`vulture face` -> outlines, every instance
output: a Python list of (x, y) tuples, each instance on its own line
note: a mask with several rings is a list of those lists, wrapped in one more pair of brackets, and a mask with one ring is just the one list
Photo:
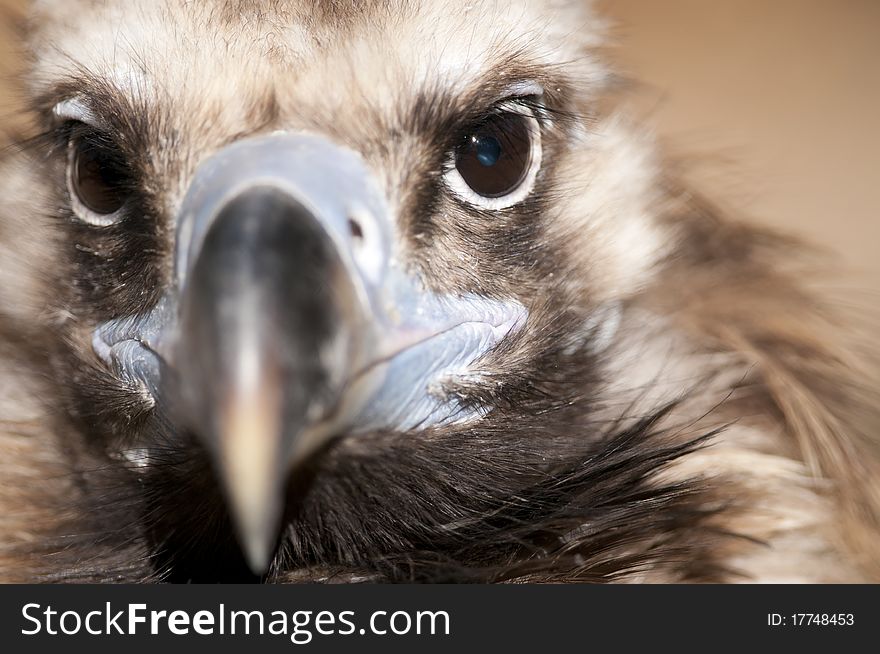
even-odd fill
[[(578, 2), (450, 1), (284, 2), (250, 0), (94, 2), (38, 1), (30, 41), (34, 59), (29, 91), (45, 135), (29, 155), (33, 202), (51, 223), (52, 258), (44, 265), (51, 327), (47, 345), (55, 420), (88, 490), (81, 510), (95, 526), (90, 546), (120, 551), (136, 542), (141, 577), (176, 581), (338, 579), (433, 580), (612, 579), (653, 567), (672, 579), (720, 579), (723, 530), (713, 522), (721, 507), (701, 481), (662, 473), (683, 456), (695, 457), (709, 426), (697, 420), (746, 382), (748, 368), (679, 364), (676, 337), (648, 346), (665, 319), (640, 320), (632, 300), (657, 280), (659, 266), (681, 259), (682, 228), (666, 219), (667, 194), (658, 182), (649, 147), (622, 121), (599, 110), (610, 77), (593, 56), (601, 23)], [(669, 422), (683, 398), (699, 386), (701, 400)], [(131, 579), (131, 558), (117, 576)], [(99, 574), (114, 579), (109, 558)]]

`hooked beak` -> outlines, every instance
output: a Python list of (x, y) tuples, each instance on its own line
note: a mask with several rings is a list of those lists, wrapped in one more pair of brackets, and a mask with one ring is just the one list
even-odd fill
[(315, 428), (332, 414), (366, 335), (355, 288), (336, 247), (318, 219), (287, 192), (271, 187), (258, 186), (242, 192), (219, 209), (192, 264), (181, 302), (177, 364), (186, 416), (208, 446), (225, 487), (248, 561), (254, 570), (264, 570), (273, 545), (283, 507), (281, 500), (288, 468), (308, 455), (316, 443)]
[[(216, 155), (201, 169), (185, 202), (178, 233), (178, 332), (174, 356), (183, 416), (211, 453), (249, 564), (255, 572), (265, 571), (277, 537), (288, 473), (332, 436), (332, 420), (357, 369), (376, 356), (373, 276), (387, 264), (388, 237), (376, 214), (383, 211), (378, 194), (354, 153), (317, 138), (270, 137), (236, 144)], [(333, 178), (346, 174), (341, 184)]]
[(476, 363), (511, 331), (523, 326), (527, 313), (521, 303), (469, 294), (444, 294), (431, 291), (398, 260), (395, 220), (361, 156), (316, 135), (276, 134), (245, 139), (223, 148), (200, 166), (183, 201), (176, 225), (174, 277), (164, 296), (148, 313), (117, 318), (96, 327), (93, 347), (123, 381), (147, 390), (155, 399), (158, 412), (176, 403), (178, 420), (201, 439), (214, 462), (242, 547), (255, 574), (266, 571), (278, 537), (288, 475), (332, 438), (386, 430), (404, 431), (467, 421), (482, 416), (486, 409), (460, 402), (460, 394), (445, 392), (446, 384), (463, 379), (474, 380)]

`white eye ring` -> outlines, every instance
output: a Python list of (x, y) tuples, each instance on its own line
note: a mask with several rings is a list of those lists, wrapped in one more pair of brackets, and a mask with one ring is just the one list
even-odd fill
[(102, 127), (96, 117), (89, 107), (80, 100), (76, 98), (72, 98), (60, 102), (53, 107), (53, 115), (60, 121), (74, 121), (81, 122), (96, 128)]
[[(97, 227), (107, 227), (119, 223), (123, 218), (121, 209), (109, 214), (100, 214), (88, 208), (81, 200), (75, 189), (73, 177), (76, 161), (76, 145), (72, 136), (68, 141), (67, 152), (66, 172), (65, 177), (72, 210), (77, 219), (89, 225)], [(101, 128), (101, 124), (91, 109), (78, 98), (71, 98), (58, 103), (53, 109), (54, 116), (60, 121), (75, 121), (99, 129)]]
[(99, 214), (88, 208), (81, 200), (76, 190), (73, 178), (76, 155), (76, 147), (72, 137), (68, 142), (66, 177), (67, 188), (72, 210), (75, 216), (84, 223), (97, 227), (108, 227), (119, 223), (123, 218), (122, 207), (114, 212), (107, 214)]
[(541, 126), (533, 110), (514, 101), (500, 105), (499, 109), (506, 113), (515, 113), (525, 116), (529, 137), (530, 146), (528, 169), (519, 184), (508, 194), (498, 197), (487, 197), (476, 192), (463, 178), (456, 165), (456, 150), (450, 151), (445, 165), (444, 180), (448, 188), (459, 197), (474, 206), (493, 211), (505, 209), (515, 205), (527, 198), (533, 190), (537, 174), (541, 167), (542, 159)]

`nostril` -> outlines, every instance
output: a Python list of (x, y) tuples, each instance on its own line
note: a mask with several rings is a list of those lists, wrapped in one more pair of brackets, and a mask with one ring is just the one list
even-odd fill
[(355, 205), (346, 207), (347, 228), (349, 233), (351, 253), (359, 269), (371, 279), (378, 279), (384, 266), (385, 258), (385, 243), (377, 220), (374, 214), (363, 206)]
[(358, 221), (353, 218), (348, 218), (348, 224), (351, 236), (354, 240), (358, 241), (362, 241), (364, 236), (363, 229), (361, 225)]

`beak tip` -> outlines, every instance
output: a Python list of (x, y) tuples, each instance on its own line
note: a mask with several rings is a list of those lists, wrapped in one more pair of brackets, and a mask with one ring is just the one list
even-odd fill
[(254, 574), (261, 575), (267, 571), (271, 562), (277, 540), (276, 536), (280, 517), (280, 509), (274, 498), (264, 497), (261, 504), (257, 505), (250, 503), (246, 507), (233, 499), (232, 508), (232, 515), (233, 523), (237, 529), (239, 542), (248, 565)]
[(242, 510), (242, 506), (233, 504), (232, 520), (237, 532), (240, 546), (249, 567), (254, 574), (259, 575), (265, 574), (271, 564), (277, 541), (276, 537), (280, 516), (271, 500), (259, 507), (250, 506), (248, 510)]
[(242, 548), (248, 565), (251, 571), (256, 575), (261, 576), (267, 572), (271, 561), (272, 551), (272, 544), (270, 540), (266, 538), (261, 534), (247, 534), (242, 537)]
[(226, 491), (230, 515), (241, 549), (250, 568), (257, 575), (265, 574), (271, 562), (283, 510), (283, 485), (285, 468), (280, 462), (285, 459), (280, 425), (277, 421), (279, 399), (268, 388), (251, 395), (237, 396), (228, 405), (224, 417), (224, 428), (216, 441), (220, 445), (216, 461), (218, 475)]

